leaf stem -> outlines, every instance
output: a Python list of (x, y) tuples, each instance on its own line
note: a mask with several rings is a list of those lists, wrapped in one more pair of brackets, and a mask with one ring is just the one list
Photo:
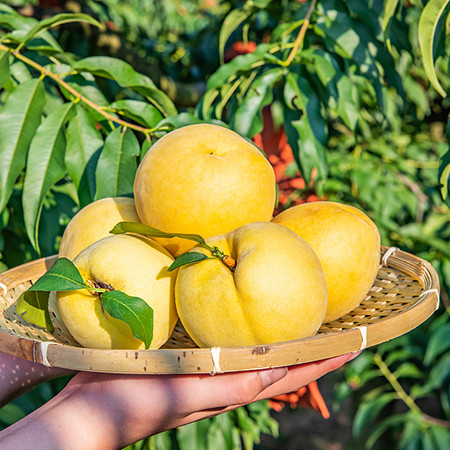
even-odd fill
[(129, 128), (142, 133), (146, 135), (152, 132), (152, 130), (129, 122), (125, 121), (110, 114), (101, 107), (80, 93), (66, 82), (58, 75), (52, 72), (36, 62), (18, 52), (19, 51), (11, 49), (11, 48), (0, 43), (0, 50), (8, 51), (16, 58), (39, 71), (40, 71), (43, 76), (47, 76), (69, 92), (75, 97), (74, 101), (76, 102), (81, 101), (104, 117), (110, 122), (114, 122), (121, 125), (126, 128)]
[(303, 23), (295, 40), (294, 45), (289, 55), (285, 62), (285, 66), (289, 66), (300, 48), (303, 47), (303, 43), (306, 32), (309, 25), (311, 16), (315, 8), (317, 0), (312, 0), (306, 15)]
[(374, 354), (374, 361), (382, 373), (391, 385), (399, 397), (408, 407), (412, 412), (419, 414), (423, 414), (412, 398), (408, 395), (401, 385), (396, 377), (390, 370), (387, 365), (384, 361), (379, 353)]
[(423, 412), (417, 405), (414, 401), (412, 397), (408, 395), (398, 381), (395, 375), (391, 372), (379, 353), (374, 354), (374, 361), (382, 373), (391, 385), (397, 394), (400, 399), (407, 405), (412, 412), (421, 416), (425, 423), (450, 429), (450, 421), (449, 421), (431, 416)]

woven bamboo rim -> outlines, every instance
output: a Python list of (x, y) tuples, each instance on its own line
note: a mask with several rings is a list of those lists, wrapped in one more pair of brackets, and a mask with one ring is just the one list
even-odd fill
[(0, 351), (48, 366), (86, 371), (137, 374), (141, 373), (156, 374), (217, 373), (247, 370), (291, 365), (319, 360), (361, 350), (392, 339), (408, 332), (426, 320), (439, 307), (439, 279), (431, 264), (420, 258), (392, 247), (381, 247), (382, 258), (377, 277), (369, 293), (359, 306), (341, 319), (323, 325), (315, 336), (303, 339), (258, 346), (227, 348), (198, 348), (178, 323), (170, 339), (163, 348), (155, 350), (105, 350), (80, 347), (66, 330), (54, 310), (50, 313), (56, 329), (53, 334), (29, 324), (16, 314), (15, 305), (17, 298), (57, 260), (56, 256), (39, 259), (9, 270), (0, 275)]

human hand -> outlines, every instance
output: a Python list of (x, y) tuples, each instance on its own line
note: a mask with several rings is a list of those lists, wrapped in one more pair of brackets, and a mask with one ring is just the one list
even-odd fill
[(0, 447), (5, 450), (9, 448), (54, 448), (111, 449), (122, 448), (150, 435), (224, 412), (255, 401), (294, 391), (305, 385), (338, 368), (346, 362), (354, 358), (358, 354), (348, 354), (326, 360), (283, 368), (222, 374), (214, 376), (206, 375), (121, 375), (80, 372), (72, 379), (64, 390), (42, 407), (0, 434)]

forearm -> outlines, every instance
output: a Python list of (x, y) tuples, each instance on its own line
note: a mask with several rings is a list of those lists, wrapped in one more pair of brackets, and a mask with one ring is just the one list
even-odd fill
[(6, 404), (41, 383), (62, 375), (68, 374), (71, 372), (61, 369), (49, 368), (39, 364), (21, 359), (4, 353), (0, 352), (0, 407)]
[(351, 358), (349, 354), (324, 361), (285, 368), (255, 372), (230, 373), (212, 377), (208, 375), (157, 376), (145, 375), (141, 376), (86, 373), (78, 373), (57, 396), (35, 412), (0, 433), (0, 449), (5, 450), (20, 448), (47, 449), (111, 450), (123, 448), (145, 437), (226, 411), (251, 402), (296, 390), (300, 387), (339, 367)]
[(0, 433), (0, 449), (5, 450), (11, 450), (19, 448), (41, 450), (63, 450), (80, 449), (87, 450), (91, 449), (100, 450), (121, 448), (115, 445), (118, 440), (114, 433), (114, 429), (109, 427), (111, 422), (107, 417), (103, 418), (101, 412), (96, 408), (91, 407), (91, 402), (86, 400), (81, 392), (75, 392), (71, 390), (64, 390), (40, 408)]

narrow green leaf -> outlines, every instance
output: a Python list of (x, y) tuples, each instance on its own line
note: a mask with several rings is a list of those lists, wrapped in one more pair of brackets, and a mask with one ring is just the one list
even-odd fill
[(423, 441), (423, 448), (424, 450), (428, 449), (433, 450), (444, 449), (448, 447), (450, 440), (450, 430), (442, 426), (433, 424), (426, 429)]
[(27, 234), (34, 248), (39, 252), (38, 233), (39, 221), (44, 199), (51, 187), (65, 175), (64, 157), (65, 147), (64, 125), (70, 117), (70, 115), (73, 103), (66, 103), (55, 109), (42, 123), (39, 127), (31, 143), (27, 160), (27, 168), (24, 181), (23, 198), (24, 217)]
[[(323, 86), (327, 87), (330, 83), (335, 84), (334, 80), (337, 74), (340, 69), (337, 61), (332, 54), (324, 50), (315, 48), (307, 48), (301, 52), (302, 60), (306, 60), (306, 61), (311, 63), (314, 69), (315, 74), (318, 76)], [(332, 92), (332, 94), (336, 95), (336, 92)]]
[(100, 153), (103, 146), (103, 138), (89, 114), (81, 105), (76, 105), (76, 115), (69, 122), (66, 131), (66, 142), (65, 165), (69, 175), (72, 179), (78, 191), (79, 200), (81, 205), (85, 205), (93, 201), (95, 196), (95, 170)]
[(51, 320), (48, 308), (48, 304), (49, 292), (37, 291), (28, 291), (23, 292), (16, 302), (16, 312), (28, 322), (45, 329), (51, 333), (54, 329)]
[(343, 74), (337, 82), (338, 96), (338, 101), (337, 112), (345, 124), (350, 130), (355, 131), (359, 117), (359, 108), (358, 103), (356, 100), (355, 87), (351, 80)]
[(391, 45), (389, 35), (390, 30), (392, 21), (399, 3), (399, 0), (386, 0), (384, 3), (382, 27), (383, 34), (389, 50), (391, 51)]
[(445, 154), (440, 158), (439, 165), (438, 180), (439, 180), (441, 195), (448, 205), (450, 206), (450, 119), (447, 123), (447, 142), (449, 143), (449, 147)]
[(423, 378), (423, 372), (413, 363), (409, 361), (403, 361), (401, 364), (394, 372), (395, 377), (398, 379), (403, 378), (401, 377), (408, 378), (414, 378), (419, 379)]
[(433, 390), (437, 390), (443, 388), (450, 378), (450, 353), (446, 353), (438, 359), (438, 361), (431, 368), (428, 374), (425, 384), (421, 386), (425, 393)]
[(129, 232), (131, 233), (142, 234), (147, 236), (165, 238), (174, 238), (172, 237), (182, 238), (196, 242), (206, 246), (205, 240), (199, 235), (193, 234), (171, 233), (165, 232), (144, 224), (135, 222), (120, 222), (114, 226), (110, 233), (115, 234), (121, 234)]
[(62, 24), (74, 22), (83, 22), (88, 23), (102, 29), (103, 25), (89, 15), (80, 13), (76, 14), (70, 13), (64, 13), (60, 14), (57, 14), (47, 19), (38, 22), (32, 27), (28, 31), (24, 37), (19, 47), (22, 48), (26, 43), (32, 39), (40, 33), (50, 28), (58, 26)]
[(10, 76), (10, 62), (9, 64), (10, 52), (7, 50), (0, 50), (0, 88), (7, 82)]
[(367, 440), (365, 448), (369, 449), (373, 448), (373, 447), (378, 440), (388, 429), (397, 425), (406, 423), (410, 418), (411, 413), (401, 413), (389, 416), (377, 423), (371, 430), (371, 434)]
[(115, 318), (123, 321), (128, 324), (135, 338), (144, 342), (146, 350), (150, 347), (151, 342), (153, 338), (153, 310), (145, 301), (138, 297), (132, 297), (120, 291), (114, 290), (103, 293), (101, 296), (102, 305), (106, 312)]
[(140, 157), (140, 161), (142, 161), (142, 160), (148, 151), (151, 147), (153, 145), (154, 141), (150, 139), (145, 139), (142, 144), (141, 146)]
[(357, 437), (361, 436), (363, 429), (373, 422), (381, 412), (385, 406), (393, 401), (398, 398), (396, 394), (392, 392), (388, 392), (383, 394), (372, 400), (364, 400), (364, 398), (359, 406), (353, 422), (353, 435)]
[(112, 108), (116, 112), (130, 118), (140, 124), (146, 127), (151, 128), (155, 127), (163, 118), (163, 116), (159, 110), (154, 106), (148, 103), (142, 101), (125, 99), (116, 101), (110, 104), (108, 108)]
[(440, 35), (446, 31), (445, 26), (446, 18), (450, 10), (450, 0), (430, 0), (425, 6), (420, 18), (418, 28), (418, 37), (422, 60), (426, 75), (433, 86), (442, 97), (446, 97), (447, 94), (441, 85), (437, 77), (434, 64), (436, 56), (436, 49)]
[(273, 99), (273, 89), (275, 84), (281, 77), (283, 72), (281, 68), (274, 68), (266, 71), (255, 78), (248, 91), (235, 113), (233, 121), (235, 131), (250, 138), (261, 131), (263, 126), (262, 119), (262, 111), (263, 107), (271, 103)]
[(29, 30), (37, 21), (35, 18), (23, 16), (16, 11), (12, 8), (4, 4), (0, 4), (0, 24), (6, 28), (12, 30)]
[(168, 271), (172, 271), (176, 269), (181, 266), (197, 262), (207, 259), (214, 259), (216, 258), (211, 258), (206, 255), (202, 253), (196, 252), (188, 252), (179, 256), (171, 265), (168, 269)]
[(329, 48), (335, 48), (335, 50), (343, 59), (354, 61), (360, 73), (370, 81), (376, 93), (379, 105), (383, 107), (383, 101), (382, 88), (384, 81), (375, 57), (372, 53), (377, 50), (375, 37), (371, 31), (362, 22), (352, 19), (347, 12), (331, 9), (322, 16), (320, 16), (314, 26), (318, 34), (322, 33), (328, 42)]
[(2, 211), (6, 205), (11, 194), (15, 181), (25, 166), (28, 148), (41, 119), (41, 114), (45, 101), (45, 97), (43, 85), (39, 80), (33, 79), (19, 85), (9, 96), (6, 101), (0, 114), (0, 211)]
[(244, 54), (236, 57), (228, 63), (218, 68), (207, 81), (207, 90), (217, 89), (223, 86), (230, 77), (238, 73), (238, 72), (251, 70), (254, 64), (264, 59), (264, 57), (275, 44), (260, 44), (253, 53)]
[(121, 87), (127, 87), (134, 90), (145, 97), (151, 102), (161, 111), (164, 116), (176, 115), (177, 111), (176, 107), (167, 95), (155, 86), (152, 80), (148, 77), (135, 71), (132, 66), (125, 62), (115, 58), (103, 56), (97, 57), (89, 57), (76, 62), (73, 67), (75, 70), (88, 72), (94, 75), (103, 77), (115, 80)]
[(59, 258), (50, 269), (31, 286), (28, 290), (31, 291), (64, 291), (80, 289), (91, 289), (84, 281), (76, 266), (67, 258)]
[[(158, 123), (158, 128), (169, 127), (173, 129), (177, 129), (186, 126), (194, 124), (204, 123), (206, 122), (198, 118), (192, 114), (187, 112), (183, 112), (176, 115), (177, 116), (172, 116), (165, 118)], [(219, 124), (219, 121), (211, 121), (211, 123), (215, 123)], [(225, 124), (221, 123), (220, 124), (226, 126)]]
[(249, 16), (252, 12), (252, 10), (248, 8), (247, 9), (234, 9), (225, 17), (224, 21), (220, 30), (219, 39), (219, 48), (221, 64), (225, 63), (224, 62), (224, 52), (225, 46), (228, 40), (231, 35)]
[(409, 413), (409, 417), (405, 422), (398, 445), (398, 450), (411, 450), (420, 449), (420, 438), (422, 434), (423, 428), (423, 416), (419, 413)]
[[(78, 74), (65, 76), (64, 81), (78, 92), (99, 106), (106, 108), (109, 102), (97, 84), (94, 77), (88, 73), (83, 73), (82, 75)], [(87, 110), (92, 119), (97, 122), (101, 122), (105, 120), (104, 116), (91, 108), (88, 108)], [(69, 101), (73, 101), (73, 94), (69, 93), (63, 86), (60, 90)], [(50, 66), (51, 70), (58, 74), (57, 68), (65, 65), (59, 66)]]
[(440, 328), (435, 331), (431, 336), (428, 343), (425, 354), (424, 359), (424, 364), (428, 365), (443, 353), (450, 350), (450, 339), (447, 337), (450, 336), (450, 323), (446, 323)]
[(319, 49), (306, 49), (302, 54), (302, 58), (306, 59), (312, 66), (313, 71), (319, 78), (325, 90), (329, 92), (328, 95), (336, 101), (336, 112), (347, 127), (353, 131), (356, 129), (359, 115), (359, 106), (356, 97), (356, 89), (354, 84), (346, 74), (342, 72), (338, 62), (331, 54)]
[[(326, 179), (328, 169), (326, 159), (328, 136), (327, 125), (321, 114), (320, 107), (320, 101), (316, 93), (307, 80), (302, 76), (291, 73), (286, 76), (286, 82), (284, 90), (284, 96), (286, 105), (285, 110), (285, 123), (288, 140), (305, 181), (309, 181), (313, 169), (317, 168), (319, 178)], [(296, 108), (299, 112), (294, 112)]]
[(137, 159), (140, 154), (140, 148), (138, 140), (132, 131), (128, 129), (122, 132), (121, 128), (116, 128), (106, 139), (96, 167), (96, 189), (95, 200), (107, 197), (113, 197), (131, 194), (133, 190), (134, 179), (137, 168)]

